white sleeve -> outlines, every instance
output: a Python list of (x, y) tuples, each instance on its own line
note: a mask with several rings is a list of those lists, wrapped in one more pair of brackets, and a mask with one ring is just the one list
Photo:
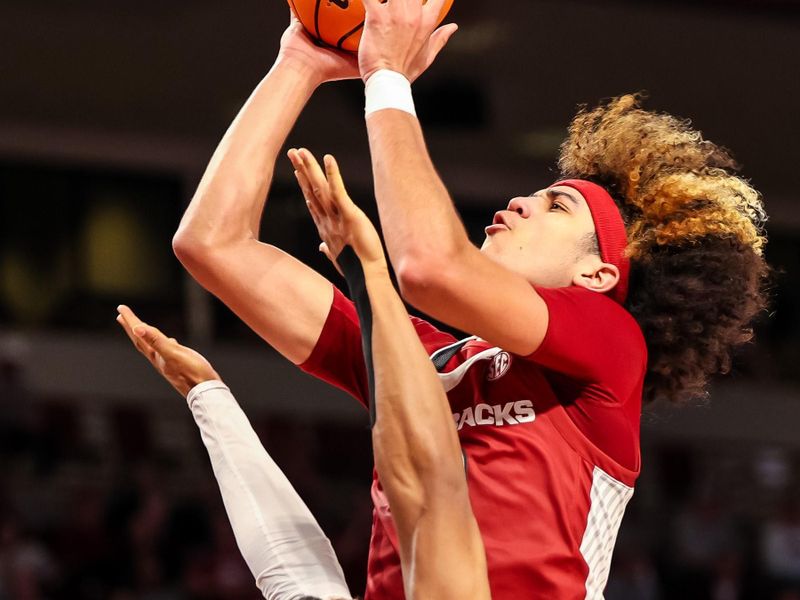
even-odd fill
[(308, 596), (320, 598), (352, 598), (332, 546), (309, 510), (282, 472), (265, 450), (244, 413), (226, 385), (220, 381), (206, 381), (193, 388), (186, 398), (208, 452), (237, 544), (265, 599), (270, 600), (294, 600)]

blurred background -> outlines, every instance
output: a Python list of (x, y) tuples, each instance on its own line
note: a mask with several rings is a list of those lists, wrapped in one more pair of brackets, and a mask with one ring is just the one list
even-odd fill
[[(254, 599), (259, 597), (233, 540), (207, 458), (186, 405), (133, 350), (113, 319), (122, 301), (166, 332), (206, 353), (232, 388), (267, 446), (331, 536), (355, 594), (363, 592), (370, 523), (371, 451), (367, 416), (355, 401), (297, 371), (189, 279), (171, 252), (170, 239), (213, 150), (235, 113), (273, 61), (288, 12), (283, 0), (108, 1), (4, 0), (0, 3), (0, 573), (0, 599)], [(800, 241), (800, 212), (796, 207), (800, 158), (800, 3), (796, 0), (574, 0), (456, 1), (450, 17), (462, 27), (433, 69), (414, 86), (417, 104), (433, 157), (476, 243), (493, 214), (513, 196), (551, 183), (557, 147), (577, 106), (621, 93), (648, 90), (648, 107), (690, 118), (708, 138), (730, 147), (764, 197), (770, 217), (768, 257), (776, 272), (773, 305), (758, 323), (758, 341), (737, 355), (734, 372), (715, 383), (709, 401), (678, 409), (651, 406), (644, 415), (642, 477), (619, 534), (607, 599), (800, 599)], [(324, 86), (314, 97), (288, 142), (338, 156), (352, 195), (374, 213), (360, 82)], [(317, 240), (286, 159), (280, 160), (261, 236), (340, 282), (316, 250)]]

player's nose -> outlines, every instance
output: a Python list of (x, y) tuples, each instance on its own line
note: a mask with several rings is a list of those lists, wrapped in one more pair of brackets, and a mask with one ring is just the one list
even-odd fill
[(515, 212), (524, 218), (530, 217), (532, 209), (529, 197), (515, 197), (508, 204), (507, 210)]

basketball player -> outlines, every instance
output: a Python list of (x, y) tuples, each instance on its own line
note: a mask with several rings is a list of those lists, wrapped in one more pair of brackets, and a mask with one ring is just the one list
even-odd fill
[[(416, 318), (411, 322), (440, 372), (465, 454), (470, 497), (486, 549), (492, 598), (516, 598), (522, 589), (540, 598), (598, 598), (605, 586), (617, 531), (640, 469), (639, 422), (642, 399), (682, 400), (703, 395), (709, 376), (729, 369), (731, 348), (750, 339), (749, 323), (764, 305), (763, 210), (758, 193), (734, 174), (735, 164), (729, 155), (671, 116), (641, 111), (636, 97), (625, 96), (578, 114), (562, 147), (559, 163), (564, 179), (530, 196), (518, 196), (496, 215), (480, 251), (470, 244), (445, 189), (432, 166), (413, 107), (410, 84), (453, 28), (432, 31), (441, 0), (420, 7), (415, 0), (366, 1), (367, 18), (358, 61), (367, 89), (367, 121), (379, 209), (387, 246), (405, 298), (428, 314), (474, 335), (461, 342)], [(258, 221), (279, 145), (320, 73), (308, 65), (293, 87), (262, 84), (223, 140), (175, 237), (176, 253), (195, 278), (229, 305), (265, 339), (303, 369), (346, 390), (367, 405), (369, 388), (354, 305), (322, 278), (278, 250), (257, 241)], [(366, 600), (403, 598), (396, 528), (379, 479), (372, 484), (375, 507)], [(289, 152), (307, 196), (331, 194), (323, 172), (307, 150)]]
[[(490, 600), (484, 548), (468, 496), (461, 449), (447, 399), (436, 373), (393, 286), (378, 234), (364, 213), (354, 205), (346, 193), (334, 159), (325, 158), (330, 194), (313, 195), (300, 175), (307, 201), (326, 253), (346, 277), (358, 307), (365, 351), (365, 363), (369, 365), (373, 444), (376, 470), (385, 488), (397, 533), (405, 596), (410, 599), (447, 598)], [(237, 542), (265, 598), (287, 600), (301, 596), (340, 598), (347, 591), (333, 550), (308, 509), (261, 446), (246, 417), (213, 368), (202, 356), (140, 321), (128, 307), (120, 305), (118, 320), (137, 348), (182, 396), (186, 397), (207, 448)], [(428, 415), (422, 423), (417, 420), (420, 413)]]
[(237, 544), (264, 598), (268, 600), (351, 600), (341, 568), (329, 541), (305, 504), (260, 443), (259, 438), (228, 388), (203, 356), (167, 337), (156, 328), (144, 323), (127, 306), (119, 306), (117, 319), (135, 346), (155, 368), (187, 401), (208, 454)]

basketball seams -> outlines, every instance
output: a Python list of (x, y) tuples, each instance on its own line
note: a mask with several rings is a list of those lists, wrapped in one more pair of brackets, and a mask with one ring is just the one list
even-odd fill
[[(288, 0), (288, 3), (308, 34), (315, 40), (318, 45), (330, 48), (352, 52), (356, 52), (358, 48), (365, 23), (363, 4), (360, 0), (324, 0), (325, 5), (322, 0)], [(453, 4), (453, 0), (446, 0), (439, 21), (442, 22)]]
[(347, 39), (348, 39), (353, 35), (357, 33), (364, 27), (365, 22), (363, 19), (357, 26), (350, 31), (344, 34), (337, 42), (336, 47), (341, 50), (343, 49), (343, 45)]
[[(320, 5), (318, 23), (320, 37), (328, 47), (339, 50), (356, 51), (359, 39), (358, 33), (363, 27), (363, 22), (365, 18), (365, 13), (362, 2), (358, 0), (349, 0), (347, 7), (343, 7), (344, 2), (339, 0), (321, 0)], [(312, 3), (310, 0), (305, 0), (310, 8)]]
[(316, 0), (315, 6), (314, 23), (316, 34), (317, 39), (322, 40), (320, 33), (319, 24), (319, 14), (320, 10), (321, 0)]

